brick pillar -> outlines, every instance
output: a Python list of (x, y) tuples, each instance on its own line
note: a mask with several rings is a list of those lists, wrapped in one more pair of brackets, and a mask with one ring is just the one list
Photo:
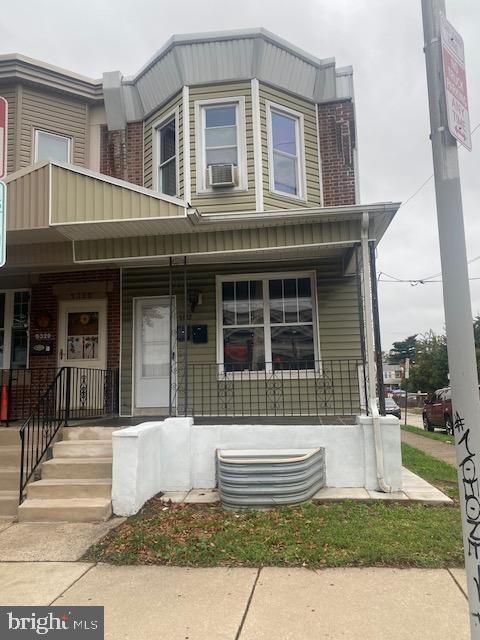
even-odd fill
[(355, 132), (354, 106), (351, 100), (333, 102), (318, 105), (320, 150), (322, 163), (322, 178), (323, 184), (324, 206), (335, 206), (356, 204), (356, 186), (354, 160), (354, 152), (356, 143)]
[(143, 186), (143, 122), (137, 122), (135, 123), (128, 123), (125, 130), (109, 131), (106, 125), (102, 126), (101, 133), (100, 172), (110, 176)]

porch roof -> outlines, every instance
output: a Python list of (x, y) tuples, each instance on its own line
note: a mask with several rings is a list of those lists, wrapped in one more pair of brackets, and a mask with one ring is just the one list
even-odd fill
[(286, 259), (310, 254), (340, 255), (360, 239), (362, 213), (368, 212), (370, 217), (369, 237), (378, 243), (398, 209), (399, 203), (381, 203), (334, 207), (204, 214), (178, 199), (76, 166), (54, 162), (41, 162), (12, 174), (7, 178), (8, 188), (7, 240), (9, 245), (71, 242), (74, 263), (120, 263), (149, 260), (161, 262), (173, 256), (192, 255), (192, 261), (219, 261), (229, 255), (236, 260), (247, 260), (253, 257)]
[(170, 223), (176, 219), (186, 219), (188, 207), (185, 202), (173, 197), (163, 195), (142, 187), (73, 165), (56, 162), (43, 161), (11, 174), (6, 178), (8, 203), (7, 212), (7, 231), (9, 244), (21, 244), (25, 242), (46, 242), (66, 239), (116, 237), (144, 234), (172, 233), (178, 229)]

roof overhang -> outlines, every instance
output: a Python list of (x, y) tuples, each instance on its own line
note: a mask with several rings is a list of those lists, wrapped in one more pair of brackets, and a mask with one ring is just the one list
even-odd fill
[(353, 72), (351, 66), (337, 68), (334, 58), (319, 59), (263, 28), (230, 31), (175, 35), (133, 76), (125, 77), (117, 70), (103, 74), (103, 84), (108, 127), (112, 130), (123, 129), (127, 122), (143, 120), (187, 86), (248, 81), (254, 78), (313, 103), (319, 103), (353, 99)]
[(115, 238), (108, 237), (92, 240), (75, 240), (74, 245), (74, 262), (83, 264), (106, 263), (124, 264), (147, 262), (165, 262), (166, 259), (187, 256), (191, 262), (207, 262), (273, 259), (293, 259), (299, 257), (326, 255), (345, 255), (347, 250), (360, 242), (362, 217), (365, 212), (369, 212), (369, 238), (378, 243), (399, 206), (398, 202), (304, 210), (211, 214), (202, 215), (199, 211), (188, 211), (185, 219), (178, 219), (172, 222), (178, 229), (177, 233), (169, 234)]
[(17, 81), (44, 87), (73, 95), (80, 98), (95, 102), (102, 101), (103, 97), (102, 81), (98, 79), (93, 79), (29, 57), (18, 53), (0, 55), (0, 82)]
[(399, 203), (379, 203), (334, 207), (263, 211), (229, 212), (204, 214), (176, 198), (161, 195), (154, 191), (75, 166), (61, 163), (43, 162), (9, 175), (7, 179), (8, 208), (7, 219), (7, 239), (9, 245), (43, 244), (72, 242), (74, 263), (128, 263), (132, 261), (161, 261), (169, 257), (189, 255), (200, 261), (280, 257), (343, 253), (360, 241), (362, 215), (369, 213), (369, 238), (378, 243), (399, 207)]
[(40, 242), (60, 240), (80, 240), (169, 233), (177, 233), (180, 219), (186, 222), (189, 209), (186, 203), (176, 198), (165, 196), (139, 186), (73, 165), (55, 162), (41, 162), (9, 175), (6, 180), (8, 201), (7, 224), (7, 238), (15, 243), (21, 243), (27, 232), (31, 242), (34, 232)]

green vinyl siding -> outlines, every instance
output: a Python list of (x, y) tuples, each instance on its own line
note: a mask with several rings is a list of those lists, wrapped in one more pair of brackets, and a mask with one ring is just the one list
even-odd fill
[(177, 152), (178, 164), (179, 192), (177, 196), (182, 199), (184, 193), (183, 174), (183, 122), (182, 99), (182, 93), (180, 92), (171, 100), (153, 113), (145, 120), (144, 127), (144, 186), (148, 188), (153, 188), (153, 173), (155, 169), (153, 166), (154, 157), (153, 146), (156, 135), (155, 129), (168, 117), (176, 110), (178, 110), (178, 130), (177, 134), (178, 146)]
[(85, 261), (142, 257), (152, 257), (201, 253), (240, 251), (248, 251), (260, 249), (329, 244), (351, 244), (359, 240), (360, 229), (358, 220), (336, 222), (326, 222), (319, 224), (301, 224), (262, 228), (213, 231), (202, 233), (181, 233), (158, 236), (144, 236), (121, 238), (110, 238), (95, 240), (74, 241), (76, 261)]
[[(338, 359), (360, 359), (360, 329), (355, 277), (342, 277), (342, 261), (338, 259), (325, 259), (320, 261), (305, 260), (288, 262), (235, 264), (231, 266), (211, 265), (193, 265), (187, 268), (187, 290), (199, 290), (202, 295), (202, 302), (187, 319), (189, 324), (207, 324), (208, 340), (207, 344), (194, 344), (188, 341), (188, 361), (196, 378), (190, 383), (197, 386), (197, 397), (200, 392), (202, 374), (211, 392), (217, 358), (216, 313), (216, 275), (235, 274), (259, 274), (266, 272), (315, 271), (317, 279), (318, 317), (320, 349), (319, 355), (329, 370), (335, 369), (335, 376), (346, 374), (338, 369)], [(162, 267), (140, 267), (122, 269), (122, 327), (121, 390), (121, 413), (128, 416), (132, 411), (133, 325), (133, 306), (135, 297), (166, 296), (169, 292), (168, 268)], [(184, 324), (183, 289), (183, 266), (174, 266), (173, 289), (176, 298), (177, 324)], [(356, 374), (348, 393), (349, 401), (359, 404)], [(184, 354), (183, 343), (179, 342), (176, 349), (180, 372)], [(339, 394), (332, 409), (341, 414), (341, 398)], [(239, 391), (236, 401), (241, 409), (242, 385), (234, 381)], [(298, 379), (293, 393), (289, 392), (287, 382), (285, 397), (297, 397)], [(244, 388), (243, 392), (251, 397), (252, 390)], [(205, 400), (205, 408), (213, 399)], [(311, 385), (315, 382), (311, 380), (304, 383)], [(202, 363), (211, 367), (201, 367)], [(322, 384), (327, 380), (325, 375)]]
[[(264, 205), (265, 210), (321, 206), (321, 198), (316, 111), (314, 104), (262, 83), (260, 83), (260, 115), (262, 146)], [(270, 192), (269, 175), (269, 157), (267, 127), (267, 102), (271, 102), (303, 114), (304, 127), (305, 159), (305, 168), (307, 191), (307, 202), (285, 196), (281, 196)]]
[[(192, 205), (197, 208), (203, 213), (221, 212), (250, 211), (255, 210), (255, 183), (253, 145), (251, 82), (226, 84), (190, 87), (190, 125)], [(196, 143), (195, 102), (199, 101), (229, 98), (233, 99), (237, 97), (244, 97), (245, 101), (246, 164), (247, 168), (247, 190), (239, 191), (229, 190), (225, 192), (197, 193), (196, 156), (198, 152)]]

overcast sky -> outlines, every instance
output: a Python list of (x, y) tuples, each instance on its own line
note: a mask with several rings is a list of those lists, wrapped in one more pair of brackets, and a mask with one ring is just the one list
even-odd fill
[[(3, 4), (0, 16), (1, 49), (3, 53), (19, 52), (98, 79), (104, 71), (119, 70), (128, 75), (137, 71), (172, 34), (262, 26), (318, 57), (336, 57), (338, 66), (353, 64), (357, 115), (361, 197), (363, 202), (406, 201), (432, 173), (420, 0), (224, 0), (134, 0), (22, 0)], [(378, 249), (378, 270), (399, 278), (416, 279), (438, 274), (440, 266), (433, 179), (399, 211)], [(387, 350), (393, 341), (428, 330), (443, 331), (444, 319), (441, 283), (420, 285), (380, 283), (380, 298), (383, 347)], [(476, 0), (447, 0), (447, 16), (463, 36), (465, 43), (469, 99), (472, 128), (480, 122), (480, 2)], [(470, 259), (480, 256), (480, 128), (473, 140), (473, 152), (460, 151), (468, 255)], [(479, 259), (470, 266), (471, 286), (473, 314), (480, 313), (480, 263)]]

